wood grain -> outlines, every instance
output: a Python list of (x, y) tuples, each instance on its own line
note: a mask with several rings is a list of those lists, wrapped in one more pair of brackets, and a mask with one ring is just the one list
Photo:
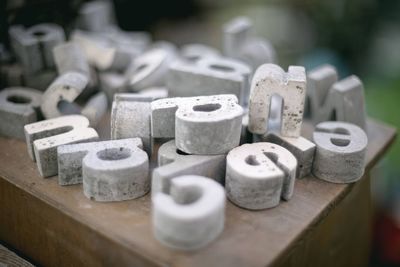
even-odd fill
[[(281, 203), (277, 208), (261, 211), (250, 211), (239, 208), (229, 202), (227, 204), (225, 229), (220, 237), (206, 248), (193, 252), (182, 252), (170, 250), (157, 242), (152, 235), (149, 195), (136, 200), (113, 203), (99, 203), (88, 200), (83, 195), (81, 185), (63, 187), (58, 186), (56, 177), (44, 179), (39, 176), (36, 165), (29, 159), (24, 142), (0, 137), (0, 239), (17, 249), (40, 264), (48, 266), (95, 265), (140, 266), (262, 266), (287, 264), (284, 259), (304, 243), (312, 232), (322, 224), (325, 219), (345, 201), (346, 197), (368, 178), (364, 177), (361, 182), (351, 185), (330, 184), (310, 176), (296, 182), (294, 195), (291, 201)], [(395, 136), (395, 129), (369, 119), (368, 124), (369, 145), (367, 152), (367, 172), (385, 152), (393, 141)]]

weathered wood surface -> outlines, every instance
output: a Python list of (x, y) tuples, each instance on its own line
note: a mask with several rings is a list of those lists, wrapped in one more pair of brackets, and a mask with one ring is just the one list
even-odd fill
[[(48, 266), (95, 265), (136, 266), (250, 266), (287, 265), (291, 258), (287, 258), (288, 254), (295, 255), (296, 248), (308, 244), (307, 237), (331, 214), (345, 201), (346, 197), (368, 177), (353, 185), (332, 184), (310, 177), (297, 181), (294, 195), (291, 201), (281, 203), (277, 208), (261, 211), (250, 211), (238, 208), (228, 201), (227, 205), (225, 230), (217, 240), (205, 248), (194, 252), (180, 252), (171, 250), (158, 243), (152, 235), (149, 195), (136, 200), (113, 203), (98, 203), (86, 199), (82, 192), (81, 185), (62, 187), (57, 184), (57, 178), (44, 179), (39, 176), (36, 166), (28, 156), (25, 143), (17, 140), (0, 138), (0, 240), (25, 254), (35, 262)], [(386, 151), (395, 138), (395, 129), (375, 121), (369, 119), (368, 126), (369, 145), (367, 152), (367, 172)], [(346, 227), (343, 221), (336, 227)], [(368, 198), (364, 205), (370, 205)]]

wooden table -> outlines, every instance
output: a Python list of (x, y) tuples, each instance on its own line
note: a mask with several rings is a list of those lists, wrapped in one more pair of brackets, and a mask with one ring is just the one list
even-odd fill
[(84, 197), (81, 185), (62, 187), (58, 185), (56, 178), (44, 179), (39, 176), (36, 166), (29, 158), (24, 142), (11, 139), (0, 138), (0, 237), (2, 243), (20, 252), (34, 263), (47, 266), (89, 266), (93, 265), (122, 266), (282, 266), (367, 266), (371, 235), (371, 207), (369, 171), (381, 157), (395, 139), (395, 129), (373, 120), (369, 120), (368, 125), (369, 143), (367, 153), (367, 164), (366, 173), (359, 183), (348, 185), (333, 184), (309, 177), (296, 181), (294, 196), (289, 202), (282, 202), (277, 208), (260, 211), (247, 211), (227, 202), (225, 229), (220, 237), (206, 248), (192, 252), (173, 251), (159, 244), (153, 237), (150, 213), (150, 199), (149, 195), (136, 200), (113, 203), (97, 203)]

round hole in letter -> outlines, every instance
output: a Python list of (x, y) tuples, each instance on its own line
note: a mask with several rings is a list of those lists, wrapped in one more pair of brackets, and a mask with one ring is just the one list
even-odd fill
[(28, 97), (19, 95), (12, 95), (7, 98), (7, 101), (17, 104), (26, 104), (30, 103), (32, 99)]
[(234, 72), (235, 70), (231, 67), (225, 66), (218, 64), (214, 64), (210, 65), (210, 68), (216, 70), (224, 72)]
[(217, 103), (212, 103), (208, 104), (198, 105), (193, 106), (193, 111), (208, 112), (209, 112), (215, 111), (221, 108), (221, 105)]
[(249, 165), (253, 166), (257, 166), (261, 164), (259, 163), (254, 155), (250, 155), (245, 158), (245, 162)]
[(186, 59), (193, 62), (198, 61), (200, 58), (200, 56), (196, 55), (190, 55), (192, 56), (187, 56)]
[(139, 72), (147, 67), (147, 64), (140, 64), (135, 70), (135, 72)]
[(200, 199), (203, 193), (201, 189), (197, 186), (193, 186), (185, 189), (185, 191), (178, 195), (174, 195), (172, 196), (175, 202), (182, 205), (189, 205), (196, 202), (196, 201)]
[(115, 148), (105, 149), (98, 152), (97, 153), (97, 157), (102, 160), (108, 161), (119, 160), (125, 159), (131, 156), (131, 154), (130, 150), (126, 148), (121, 147), (119, 148)]
[(335, 138), (331, 138), (330, 140), (332, 143), (333, 144), (340, 147), (344, 147), (349, 145), (350, 144), (350, 140), (344, 139)]
[(34, 31), (32, 34), (35, 36), (39, 38), (44, 37), (42, 36), (46, 35), (46, 32), (44, 31), (37, 30), (39, 31)]

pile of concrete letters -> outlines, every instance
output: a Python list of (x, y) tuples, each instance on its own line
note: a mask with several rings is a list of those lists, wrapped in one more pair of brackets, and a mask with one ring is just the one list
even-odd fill
[[(325, 65), (307, 72), (303, 66), (290, 66), (287, 72), (277, 65), (275, 51), (269, 42), (253, 33), (251, 20), (244, 17), (235, 18), (222, 27), (223, 51), (201, 44), (190, 44), (177, 48), (174, 44), (162, 41), (152, 42), (149, 33), (121, 31), (113, 21), (113, 7), (106, 1), (93, 1), (82, 6), (75, 30), (67, 37), (60, 26), (53, 24), (42, 24), (27, 28), (15, 24), (9, 31), (11, 46), (17, 62), (2, 65), (1, 74), (8, 87), (0, 91), (0, 134), (13, 138), (25, 139), (30, 157), (36, 162), (40, 175), (45, 178), (57, 175), (60, 186), (82, 184), (84, 195), (94, 201), (121, 201), (139, 198), (151, 191), (154, 234), (159, 241), (172, 248), (187, 250), (203, 247), (216, 238), (223, 231), (226, 198), (239, 207), (251, 210), (267, 209), (278, 206), (281, 200), (289, 201), (294, 193), (296, 180), (310, 175), (334, 183), (352, 183), (361, 178), (364, 171), (364, 160), (367, 142), (363, 83), (354, 75), (339, 81), (335, 67)], [(100, 140), (96, 128), (108, 110), (111, 105), (111, 140)], [(312, 141), (300, 136), (304, 118), (309, 119), (315, 126)]]

